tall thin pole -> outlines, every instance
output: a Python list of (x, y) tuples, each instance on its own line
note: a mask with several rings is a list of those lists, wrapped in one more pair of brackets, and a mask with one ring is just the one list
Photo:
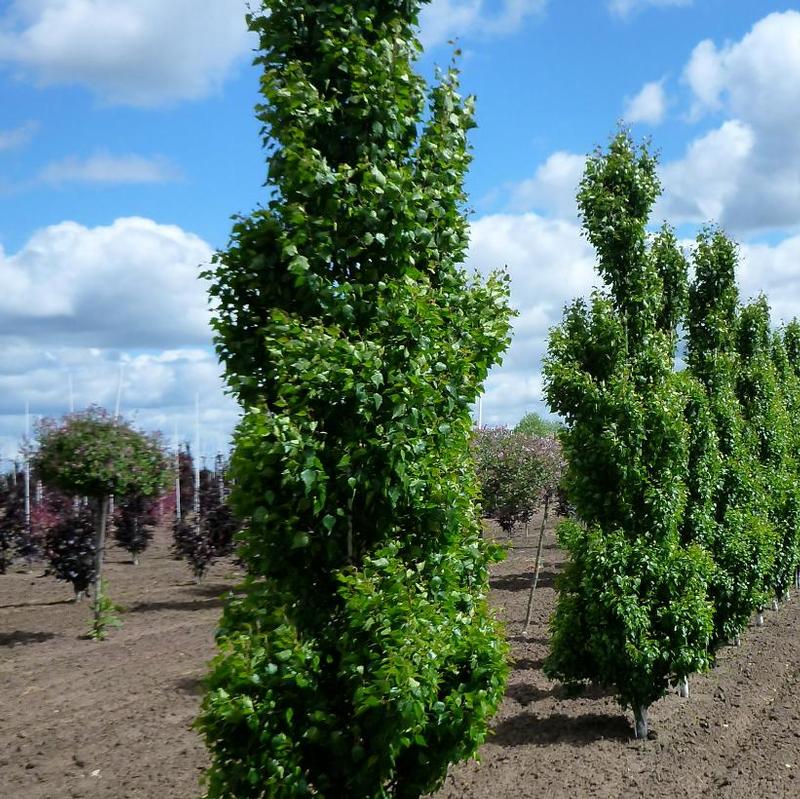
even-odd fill
[(200, 431), (200, 426), (199, 393), (195, 397), (195, 442), (194, 473), (195, 477), (194, 484), (194, 508), (198, 533), (200, 533)]
[(30, 459), (28, 449), (30, 430), (30, 415), (29, 402), (26, 402), (26, 432), (25, 436), (26, 440), (24, 483), (24, 506), (26, 533), (30, 536), (31, 530), (31, 514), (30, 491)]
[(182, 516), (180, 484), (180, 450), (177, 429), (177, 425), (175, 425), (174, 432), (175, 458), (175, 466), (176, 470), (175, 487), (176, 509), (176, 520), (180, 521)]
[(123, 383), (124, 367), (124, 363), (120, 363), (119, 370), (118, 384), (117, 391), (115, 409), (115, 419), (119, 419), (120, 413), (121, 399)]

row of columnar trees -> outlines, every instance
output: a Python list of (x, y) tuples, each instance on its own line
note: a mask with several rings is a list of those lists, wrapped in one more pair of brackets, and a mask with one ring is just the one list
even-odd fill
[[(547, 400), (568, 423), (562, 437), (568, 464), (564, 487), (578, 517), (560, 528), (570, 561), (561, 583), (547, 672), (569, 683), (595, 681), (615, 688), (621, 704), (634, 710), (637, 735), (647, 735), (647, 708), (672, 685), (711, 665), (718, 647), (737, 637), (754, 612), (772, 597), (783, 597), (795, 578), (800, 538), (800, 325), (793, 323), (773, 333), (765, 298), (741, 305), (736, 282), (737, 247), (719, 229), (702, 230), (692, 253), (693, 277), (673, 231), (666, 225), (652, 238), (645, 229), (659, 189), (655, 158), (621, 131), (606, 152), (599, 151), (588, 161), (578, 198), (587, 237), (596, 250), (604, 289), (568, 307), (562, 325), (552, 332), (545, 370)], [(685, 369), (675, 370), (681, 334), (685, 332)]]

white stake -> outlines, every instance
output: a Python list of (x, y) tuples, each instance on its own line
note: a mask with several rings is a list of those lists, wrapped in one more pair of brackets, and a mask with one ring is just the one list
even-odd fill
[(118, 384), (117, 391), (115, 409), (115, 419), (118, 420), (120, 415), (121, 398), (123, 385), (124, 363), (120, 363), (119, 372)]
[(30, 461), (28, 452), (28, 448), (30, 432), (30, 417), (29, 402), (26, 402), (26, 432), (25, 436), (26, 440), (25, 465), (24, 478), (24, 503), (25, 523), (27, 534), (30, 535), (31, 531), (31, 516), (30, 493)]
[(195, 483), (194, 488), (194, 509), (196, 516), (196, 522), (199, 535), (200, 529), (200, 428), (199, 392), (195, 397), (195, 443), (194, 466)]
[(181, 505), (180, 482), (180, 450), (177, 429), (177, 425), (175, 425), (174, 430), (175, 460), (176, 475), (175, 482), (176, 514), (177, 521), (181, 521)]

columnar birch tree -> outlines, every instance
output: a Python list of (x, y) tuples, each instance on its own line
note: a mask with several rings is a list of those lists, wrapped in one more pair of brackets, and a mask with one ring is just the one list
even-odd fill
[(441, 785), (449, 763), (472, 755), (487, 733), (487, 724), (504, 691), (506, 645), (486, 605), (487, 567), (494, 553), (481, 539), (470, 454), (471, 408), (490, 367), (507, 344), (509, 317), (505, 279), (469, 277), (461, 266), (468, 245), (463, 180), (470, 158), (466, 135), (473, 122), (473, 101), (459, 95), (457, 71), (450, 67), (429, 90), (412, 68), (420, 48), (414, 33), (421, 1), (393, 0), (348, 3), (265, 0), (247, 22), (258, 37), (263, 103), (257, 109), (269, 155), (267, 204), (235, 222), (230, 245), (209, 272), (216, 308), (216, 340), (229, 385), (244, 409), (232, 456), (233, 507), (248, 523), (241, 537), (241, 555), (249, 571), (242, 597), (228, 603), (199, 724), (213, 756), (207, 781), (208, 797), (416, 797)]
[(614, 688), (622, 705), (633, 709), (637, 737), (648, 735), (647, 708), (673, 683), (709, 665), (708, 645), (712, 628), (712, 611), (705, 589), (713, 567), (707, 553), (696, 544), (682, 542), (680, 528), (687, 500), (686, 472), (690, 455), (684, 395), (673, 367), (677, 337), (676, 327), (685, 298), (685, 264), (670, 230), (665, 228), (649, 247), (645, 225), (659, 189), (654, 158), (622, 131), (614, 138), (606, 152), (598, 151), (588, 160), (578, 196), (585, 234), (598, 253), (598, 270), (607, 288), (595, 292), (588, 304), (580, 299), (567, 308), (563, 323), (552, 332), (544, 371), (547, 402), (567, 423), (561, 437), (568, 466), (563, 483), (578, 518), (559, 529), (570, 560), (559, 582), (558, 606), (552, 623), (553, 639), (545, 671), (569, 684), (590, 680)]

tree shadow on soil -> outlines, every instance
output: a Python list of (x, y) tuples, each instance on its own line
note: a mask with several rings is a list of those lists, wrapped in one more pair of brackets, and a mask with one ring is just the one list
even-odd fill
[[(517, 591), (530, 590), (533, 579), (533, 571), (517, 574), (498, 576), (490, 578), (489, 582), (492, 589), (507, 591)], [(537, 588), (552, 587), (556, 574), (548, 570), (541, 570), (539, 576)]]
[(533, 636), (520, 634), (512, 636), (508, 636), (508, 640), (513, 643), (526, 644), (531, 644), (548, 645), (550, 642), (550, 638), (543, 636)]
[(539, 717), (531, 713), (522, 713), (499, 722), (488, 742), (503, 746), (511, 747), (524, 745), (547, 746), (558, 743), (565, 743), (577, 746), (589, 745), (603, 739), (627, 742), (632, 736), (631, 726), (624, 717), (601, 714), (586, 714), (578, 716), (567, 716), (558, 712), (546, 717)]
[[(544, 662), (544, 658), (532, 658), (524, 657), (514, 658), (512, 657), (512, 666), (515, 671), (537, 671), (542, 669)], [(524, 639), (530, 641), (531, 639)]]
[(554, 686), (548, 689), (543, 689), (524, 683), (515, 683), (507, 686), (506, 695), (524, 707), (534, 702), (550, 698), (560, 698), (565, 695), (563, 689), (558, 686)]
[(223, 595), (227, 595), (231, 590), (229, 585), (223, 583), (207, 584), (200, 584), (194, 583), (187, 587), (187, 592), (197, 596), (212, 598), (223, 598)]
[(126, 613), (135, 613), (159, 611), (166, 610), (189, 611), (222, 607), (223, 603), (222, 598), (213, 598), (188, 600), (168, 600), (160, 601), (140, 602), (127, 609)]
[(177, 692), (194, 696), (201, 696), (204, 692), (203, 678), (193, 675), (187, 675), (175, 681), (174, 685)]
[(57, 634), (49, 632), (34, 632), (18, 630), (8, 633), (0, 633), (0, 647), (9, 647), (22, 646), (30, 644), (39, 643), (55, 638)]
[(47, 607), (65, 604), (75, 604), (74, 599), (64, 599), (45, 602), (28, 602), (0, 605), (0, 610), (11, 609), (17, 609), (39, 607)]

